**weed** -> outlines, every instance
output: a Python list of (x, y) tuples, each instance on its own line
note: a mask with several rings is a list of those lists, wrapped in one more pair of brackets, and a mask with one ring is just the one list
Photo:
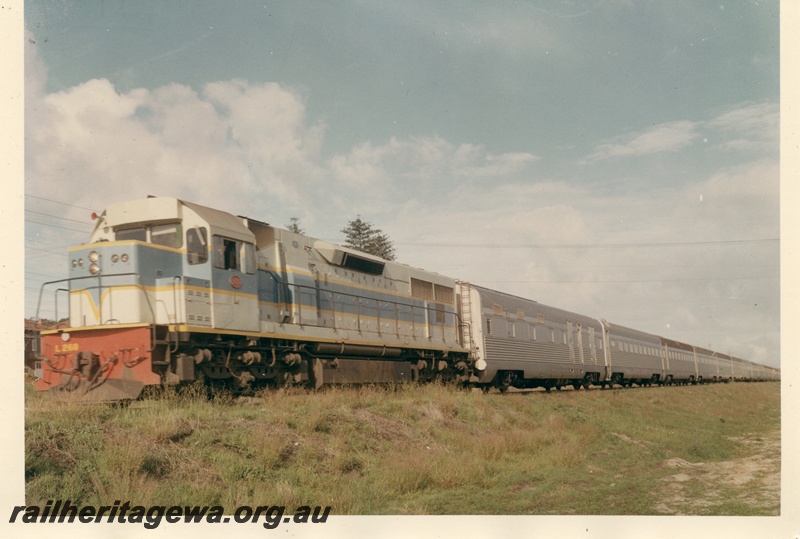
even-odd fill
[(534, 392), (484, 395), (437, 384), (327, 388), (316, 393), (290, 388), (238, 399), (225, 392), (207, 397), (205, 387), (166, 388), (124, 408), (87, 404), (26, 390), (25, 462), (26, 494), (29, 501), (69, 498), (75, 503), (105, 503), (121, 498), (140, 504), (219, 504), (231, 508), (242, 504), (331, 505), (338, 514), (653, 514), (677, 511), (683, 514), (772, 514), (778, 494), (765, 481), (776, 474), (753, 472), (751, 482), (729, 483), (707, 474), (672, 489), (671, 478), (699, 473), (700, 465), (725, 464), (746, 457), (774, 435), (780, 424), (780, 385), (764, 383), (603, 391)]

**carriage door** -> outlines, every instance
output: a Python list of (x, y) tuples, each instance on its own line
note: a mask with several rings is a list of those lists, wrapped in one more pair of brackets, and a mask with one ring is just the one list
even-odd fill
[(589, 343), (590, 355), (591, 364), (597, 366), (597, 348), (595, 334), (595, 330), (593, 326), (588, 327), (588, 339)]
[(569, 349), (570, 358), (572, 363), (576, 363), (575, 342), (573, 331), (573, 325), (571, 321), (567, 321), (566, 325), (567, 325), (566, 331), (567, 337), (567, 342)]
[(248, 331), (258, 331), (259, 325), (255, 249), (253, 243), (212, 235), (212, 323), (214, 328)]

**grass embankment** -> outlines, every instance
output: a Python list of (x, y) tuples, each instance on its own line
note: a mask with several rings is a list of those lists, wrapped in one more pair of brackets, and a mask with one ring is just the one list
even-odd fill
[(204, 400), (168, 394), (123, 408), (53, 400), (50, 396), (26, 391), (26, 492), (29, 505), (52, 499), (70, 499), (75, 503), (107, 505), (121, 499), (144, 505), (221, 505), (229, 510), (241, 505), (331, 505), (333, 514), (777, 514), (780, 504), (774, 487), (764, 478), (780, 463), (774, 458), (766, 468), (720, 476), (708, 473), (715, 462), (730, 467), (753, 457), (754, 443), (779, 436), (780, 386), (775, 383), (735, 383), (715, 386), (516, 394), (485, 394), (438, 386), (383, 388), (335, 388), (315, 394), (298, 391), (266, 392), (256, 398)]

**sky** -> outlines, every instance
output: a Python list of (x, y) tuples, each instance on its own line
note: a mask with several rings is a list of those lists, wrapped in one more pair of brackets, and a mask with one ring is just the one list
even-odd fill
[[(283, 227), (295, 216), (309, 235), (338, 243), (345, 240), (341, 228), (358, 215), (390, 235), (400, 262), (623, 325), (773, 366), (780, 366), (780, 94), (779, 3), (775, 0), (726, 1), (566, 0), (423, 2), (202, 2), (37, 0), (24, 2), (24, 126), (25, 316), (35, 316), (41, 283), (67, 277), (67, 247), (87, 241), (92, 228), (90, 214), (114, 203), (150, 195), (173, 196)], [(49, 297), (38, 316), (56, 316)]]

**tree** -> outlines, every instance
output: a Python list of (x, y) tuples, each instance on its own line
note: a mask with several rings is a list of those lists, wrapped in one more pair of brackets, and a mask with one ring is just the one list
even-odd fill
[(290, 217), (290, 224), (286, 225), (286, 228), (291, 232), (299, 234), (305, 234), (305, 230), (300, 227), (299, 222), (300, 221), (298, 217)]
[(387, 235), (367, 221), (361, 220), (360, 214), (356, 219), (349, 222), (347, 227), (340, 231), (346, 235), (345, 246), (389, 260), (395, 260), (395, 251), (392, 242)]

